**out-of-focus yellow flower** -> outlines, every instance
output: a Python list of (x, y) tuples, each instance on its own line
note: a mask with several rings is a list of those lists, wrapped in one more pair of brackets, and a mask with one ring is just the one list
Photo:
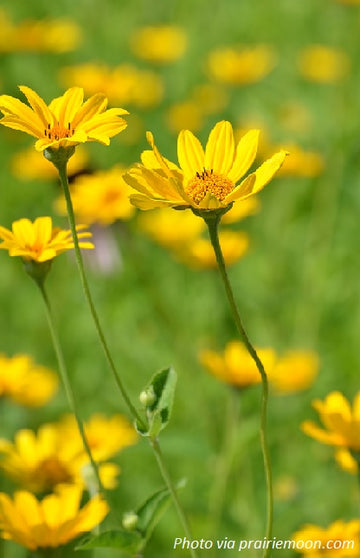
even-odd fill
[[(89, 225), (97, 223), (103, 226), (109, 225), (113, 223), (117, 220), (128, 220), (133, 216), (135, 209), (129, 200), (130, 188), (123, 180), (123, 171), (119, 166), (106, 171), (99, 171), (89, 175), (81, 175), (74, 179), (71, 185), (71, 194), (74, 210), (78, 220)], [(66, 206), (65, 199), (62, 197), (56, 201), (56, 208), (61, 214), (66, 215)]]
[[(326, 528), (311, 524), (306, 525), (296, 532), (292, 537), (295, 543), (295, 549), (305, 558), (345, 558), (358, 557), (359, 553), (360, 521), (358, 518), (347, 523), (341, 520), (336, 521)], [(308, 548), (304, 548), (307, 541), (313, 541), (312, 549), (308, 543)]]
[[(32, 148), (27, 149), (17, 153), (12, 157), (11, 166), (13, 174), (18, 178), (22, 180), (30, 180), (41, 179), (46, 180), (58, 178), (58, 171), (44, 156)], [(88, 155), (84, 149), (80, 144), (77, 148), (74, 154), (68, 161), (67, 172), (69, 177), (77, 173), (85, 168), (88, 161)]]
[(286, 502), (293, 500), (298, 493), (299, 489), (296, 479), (292, 476), (287, 475), (283, 475), (276, 480), (274, 484), (274, 496), (277, 501), (281, 501)]
[(166, 208), (157, 209), (150, 213), (140, 213), (138, 217), (139, 228), (150, 236), (154, 240), (161, 245), (167, 248), (173, 248), (182, 244), (186, 244), (190, 243), (202, 233), (206, 227), (204, 222), (196, 217), (192, 212), (188, 211), (179, 212), (171, 211)]
[(280, 357), (272, 371), (269, 379), (275, 388), (280, 393), (290, 393), (306, 389), (311, 386), (318, 372), (319, 366), (319, 360), (316, 354), (310, 351), (291, 351)]
[(352, 408), (347, 400), (342, 393), (335, 391), (329, 394), (324, 401), (318, 399), (313, 402), (313, 406), (319, 414), (325, 429), (321, 429), (313, 421), (306, 421), (301, 425), (304, 432), (319, 441), (324, 443), (347, 448), (356, 452), (360, 452), (360, 391), (355, 397)]
[(17, 403), (31, 407), (35, 407), (42, 406), (50, 400), (58, 389), (58, 378), (55, 372), (43, 366), (36, 365), (31, 357), (27, 355), (16, 355), (10, 358), (0, 353), (0, 397), (8, 397)]
[(81, 30), (75, 22), (67, 18), (34, 20), (25, 20), (16, 25), (12, 23), (5, 12), (1, 10), (0, 15), (0, 23), (2, 31), (0, 38), (0, 52), (34, 51), (37, 52), (52, 52), (59, 53), (71, 51), (78, 47), (82, 38)]
[[(88, 456), (84, 449), (75, 419), (71, 416), (66, 416), (57, 423), (50, 423), (42, 425), (36, 435), (32, 430), (26, 429), (21, 430), (16, 433), (14, 443), (4, 439), (0, 439), (0, 466), (6, 474), (16, 482), (28, 489), (35, 492), (44, 492), (52, 490), (55, 485), (62, 483), (84, 484), (84, 472), (89, 463)], [(104, 462), (108, 459), (124, 448), (136, 442), (137, 436), (133, 428), (126, 419), (118, 415), (108, 418), (95, 414), (89, 421), (85, 422), (84, 427), (89, 446), (95, 461), (100, 462), (99, 473), (105, 488), (114, 488), (116, 484), (116, 478), (120, 470), (116, 464)]]
[[(196, 85), (193, 91), (191, 97), (204, 114), (213, 114), (218, 113), (225, 108), (228, 102), (228, 95), (224, 87), (218, 84), (208, 83)], [(182, 128), (188, 128), (192, 129), (191, 127), (184, 124)]]
[[(199, 356), (200, 361), (206, 370), (222, 381), (236, 387), (244, 388), (261, 382), (261, 377), (254, 361), (243, 344), (238, 341), (232, 341), (227, 344), (223, 353), (219, 353), (212, 350), (202, 350)], [(276, 355), (273, 349), (269, 348), (263, 349), (256, 349), (267, 373), (270, 374), (275, 364), (276, 359)]]
[(90, 531), (102, 521), (109, 511), (108, 505), (98, 494), (81, 507), (82, 488), (72, 485), (62, 485), (57, 487), (55, 492), (44, 497), (42, 501), (37, 500), (34, 495), (26, 491), (15, 492), (13, 500), (6, 493), (0, 493), (0, 526), (2, 538), (10, 539), (32, 551), (38, 549), (55, 548), (63, 545), (76, 538), (82, 533)]
[(307, 178), (310, 178), (318, 176), (323, 172), (325, 164), (323, 156), (319, 153), (314, 151), (305, 151), (299, 146), (293, 144), (283, 147), (288, 150), (290, 154), (286, 159), (282, 167), (279, 171), (279, 176), (295, 176)]
[(211, 52), (208, 58), (208, 67), (210, 75), (215, 79), (223, 83), (234, 85), (242, 85), (255, 83), (261, 80), (270, 73), (274, 66), (276, 61), (276, 57), (273, 48), (265, 45), (258, 45), (253, 47), (233, 48), (220, 48)]
[(152, 134), (148, 131), (147, 138), (153, 150), (142, 152), (142, 163), (130, 170), (124, 177), (125, 181), (140, 193), (130, 197), (133, 204), (143, 210), (166, 206), (183, 208), (188, 207), (204, 210), (214, 210), (227, 207), (236, 200), (243, 200), (257, 193), (270, 181), (281, 166), (287, 154), (285, 151), (280, 151), (266, 161), (254, 172), (250, 174), (236, 187), (236, 183), (247, 173), (256, 156), (259, 130), (252, 130), (245, 135), (235, 148), (234, 136), (231, 124), (225, 120), (215, 125), (209, 136), (205, 151), (197, 138), (189, 130), (183, 130), (178, 137), (178, 156), (180, 167), (164, 158), (156, 147)]
[(88, 63), (71, 67), (63, 68), (60, 73), (60, 79), (64, 85), (70, 87), (80, 83), (87, 95), (93, 95), (100, 91), (113, 103), (132, 105), (142, 108), (150, 108), (157, 105), (161, 100), (163, 96), (163, 84), (161, 78), (154, 72), (147, 70), (141, 70), (130, 64), (124, 64), (111, 68), (107, 66)]
[[(63, 252), (74, 248), (74, 246), (70, 230), (64, 230), (53, 226), (51, 217), (39, 217), (33, 223), (27, 219), (23, 219), (13, 222), (11, 231), (0, 225), (0, 238), (3, 242), (0, 245), (0, 249), (8, 250), (10, 256), (20, 256), (26, 261), (44, 262), (52, 259)], [(91, 232), (82, 230), (86, 227), (83, 225), (77, 225), (78, 237), (80, 241), (79, 246), (84, 249), (90, 249), (95, 248), (91, 242), (83, 242), (82, 239), (92, 237)]]
[[(98, 413), (93, 415), (84, 424), (85, 433), (89, 446), (96, 461), (104, 461), (114, 456), (123, 449), (136, 443), (138, 438), (135, 429), (124, 416), (117, 414), (110, 417)], [(63, 436), (69, 435), (73, 437), (77, 436), (77, 443), (82, 447), (82, 441), (76, 423), (75, 418), (71, 415), (67, 415), (58, 423)]]
[(162, 25), (145, 27), (135, 30), (131, 37), (131, 48), (135, 55), (139, 58), (153, 63), (166, 64), (170, 63), (179, 59), (184, 55), (187, 45), (187, 37), (185, 31), (178, 26)]
[(320, 83), (334, 83), (344, 78), (349, 73), (350, 67), (350, 61), (346, 53), (339, 49), (322, 45), (315, 44), (307, 47), (299, 54), (298, 63), (299, 71), (304, 78), (310, 81)]
[(0, 95), (0, 110), (4, 115), (0, 122), (4, 126), (25, 132), (33, 137), (38, 138), (35, 144), (36, 151), (43, 151), (48, 148), (68, 147), (89, 141), (97, 141), (108, 146), (111, 138), (126, 128), (126, 121), (120, 116), (128, 113), (124, 109), (114, 108), (106, 110), (108, 100), (104, 95), (99, 93), (91, 97), (84, 103), (84, 90), (80, 87), (73, 87), (67, 90), (63, 96), (53, 99), (49, 105), (33, 90), (25, 86), (18, 86), (28, 100), (30, 107), (16, 98), (6, 95)]
[(166, 113), (166, 122), (170, 131), (177, 133), (184, 129), (184, 128), (198, 131), (202, 128), (204, 120), (204, 114), (199, 104), (191, 100), (178, 102), (169, 107)]
[[(196, 269), (208, 269), (217, 267), (216, 259), (212, 245), (208, 238), (197, 237), (192, 242), (175, 247), (174, 254), (177, 258), (190, 267)], [(249, 238), (247, 234), (243, 232), (238, 232), (226, 230), (219, 231), (219, 239), (223, 255), (226, 265), (231, 265), (238, 261), (247, 251), (249, 246)]]

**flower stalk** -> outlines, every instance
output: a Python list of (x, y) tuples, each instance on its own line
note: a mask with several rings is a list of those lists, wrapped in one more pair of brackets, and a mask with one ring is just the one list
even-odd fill
[[(267, 539), (270, 540), (272, 536), (273, 514), (273, 494), (271, 462), (267, 436), (267, 422), (268, 392), (269, 392), (267, 375), (261, 360), (249, 339), (243, 324), (228, 275), (218, 236), (218, 227), (224, 210), (220, 211), (202, 211), (200, 216), (203, 217), (208, 227), (210, 239), (212, 244), (221, 278), (223, 282), (227, 297), (231, 310), (233, 318), (239, 334), (246, 348), (253, 359), (260, 374), (262, 383), (261, 411), (260, 416), (260, 435), (266, 481), (267, 503), (266, 532)], [(270, 556), (270, 548), (264, 550), (263, 558)]]
[(67, 174), (67, 161), (74, 152), (67, 153), (68, 149), (53, 150), (47, 149), (45, 155), (54, 165), (58, 170), (60, 182), (63, 190), (67, 209), (68, 219), (73, 238), (75, 255), (85, 298), (92, 316), (99, 340), (105, 354), (106, 359), (115, 381), (122, 395), (124, 401), (133, 417), (141, 425), (145, 426), (142, 419), (135, 408), (130, 399), (119, 374), (109, 349), (91, 294), (85, 271), (83, 260), (79, 244), (76, 228), (74, 212), (71, 198)]
[(88, 456), (100, 491), (104, 494), (104, 489), (102, 485), (97, 465), (94, 459), (89, 445), (86, 436), (83, 423), (78, 412), (75, 397), (69, 379), (68, 373), (59, 338), (53, 317), (50, 303), (44, 286), (44, 282), (39, 280), (35, 280), (41, 293), (45, 307), (46, 315), (53, 344), (58, 364), (59, 371), (69, 405), (72, 412), (75, 418), (85, 450)]

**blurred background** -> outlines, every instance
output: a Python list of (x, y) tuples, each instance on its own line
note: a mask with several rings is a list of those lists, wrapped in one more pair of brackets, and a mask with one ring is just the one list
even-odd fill
[[(202, 350), (222, 352), (236, 332), (203, 230), (189, 212), (134, 212), (118, 191), (122, 171), (137, 162), (146, 145), (145, 130), (151, 130), (163, 155), (176, 162), (176, 137), (181, 128), (191, 129), (204, 143), (213, 125), (224, 118), (232, 122), (237, 138), (251, 128), (261, 128), (258, 164), (281, 147), (291, 152), (282, 170), (255, 202), (224, 224), (224, 248), (234, 289), (250, 338), (258, 348), (271, 348), (280, 359), (290, 351), (311, 353), (317, 361), (317, 372), (301, 389), (291, 383), (296, 374), (290, 365), (285, 374), (291, 388), (271, 390), (269, 425), (276, 498), (274, 535), (285, 540), (306, 522), (325, 526), (337, 519), (349, 520), (358, 516), (356, 476), (340, 470), (333, 457), (333, 449), (309, 438), (299, 429), (302, 421), (316, 416), (310, 405), (314, 398), (324, 399), (330, 391), (341, 390), (351, 401), (359, 388), (360, 270), (358, 251), (360, 198), (359, 89), (359, 54), (360, 2), (333, 0), (235, 0), (97, 1), (93, 0), (16, 2), (0, 0), (0, 92), (24, 99), (16, 86), (28, 85), (48, 102), (73, 85), (84, 87), (86, 97), (101, 91), (107, 95), (110, 106), (128, 109), (128, 128), (112, 140), (109, 148), (95, 143), (78, 148), (70, 169), (79, 221), (92, 227), (96, 251), (85, 254), (91, 286), (113, 354), (134, 400), (155, 371), (173, 364), (179, 377), (172, 420), (161, 441), (173, 479), (188, 479), (181, 496), (197, 538), (227, 537), (239, 540), (264, 537), (264, 479), (258, 432), (260, 385), (237, 389), (211, 375), (198, 357)], [(47, 283), (74, 386), (85, 418), (98, 411), (107, 416), (126, 411), (107, 368), (84, 301), (72, 253), (55, 260)], [(0, 224), (9, 228), (15, 219), (51, 215), (57, 225), (67, 228), (56, 177), (47, 161), (33, 149), (33, 138), (3, 127), (0, 131)], [(0, 253), (0, 351), (6, 355), (29, 354), (40, 365), (56, 369), (56, 363), (41, 301), (33, 284), (23, 272), (20, 260)], [(134, 508), (163, 485), (153, 455), (143, 439), (114, 458), (121, 468), (118, 486), (110, 496), (120, 514)], [(11, 440), (17, 430), (56, 421), (69, 409), (62, 389), (47, 404), (35, 409), (1, 398), (1, 436)], [(155, 530), (145, 556), (161, 558), (182, 553), (172, 550), (173, 539), (183, 532), (171, 505)], [(226, 418), (234, 393), (239, 417), (223, 485), (219, 484), (220, 453), (226, 439)], [(91, 194), (91, 180), (108, 187), (117, 201), (116, 212), (104, 194)], [(21, 558), (26, 552), (14, 543), (3, 543), (5, 558)], [(96, 558), (121, 556), (120, 551), (96, 550)], [(10, 493), (15, 486), (3, 475), (1, 488)]]

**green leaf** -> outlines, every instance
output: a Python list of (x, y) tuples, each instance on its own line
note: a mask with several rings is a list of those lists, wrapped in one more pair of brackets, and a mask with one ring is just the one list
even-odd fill
[(131, 554), (138, 552), (144, 546), (144, 540), (138, 532), (134, 531), (128, 531), (121, 529), (116, 530), (110, 530), (94, 535), (85, 536), (76, 547), (76, 550), (83, 550), (100, 547), (118, 548)]
[(148, 408), (149, 422), (149, 435), (152, 437), (156, 437), (160, 431), (166, 427), (169, 421), (171, 414), (175, 390), (177, 378), (175, 370), (171, 367), (158, 372), (154, 375), (148, 386), (152, 388), (155, 395), (155, 402)]
[(137, 530), (141, 531), (146, 540), (148, 540), (154, 528), (159, 521), (161, 516), (170, 500), (171, 496), (168, 489), (162, 489), (154, 494), (149, 498), (146, 501), (136, 512), (139, 518), (137, 526)]

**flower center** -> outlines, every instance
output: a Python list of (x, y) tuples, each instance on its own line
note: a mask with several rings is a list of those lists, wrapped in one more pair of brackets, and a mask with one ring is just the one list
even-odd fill
[(209, 172), (205, 168), (201, 174), (197, 172), (194, 178), (190, 179), (185, 188), (187, 195), (198, 205), (204, 198), (209, 191), (212, 194), (221, 202), (233, 189), (234, 185), (230, 179), (222, 175), (214, 173), (212, 168)]
[(71, 123), (69, 122), (68, 121), (67, 127), (62, 126), (57, 122), (51, 127), (50, 123), (44, 131), (44, 134), (48, 139), (57, 141), (62, 139), (71, 137), (74, 133), (75, 129), (71, 127)]
[(69, 471), (65, 467), (60, 461), (53, 457), (50, 457), (43, 460), (39, 465), (36, 474), (39, 481), (40, 479), (44, 487), (48, 488), (60, 483), (64, 483), (72, 481)]

